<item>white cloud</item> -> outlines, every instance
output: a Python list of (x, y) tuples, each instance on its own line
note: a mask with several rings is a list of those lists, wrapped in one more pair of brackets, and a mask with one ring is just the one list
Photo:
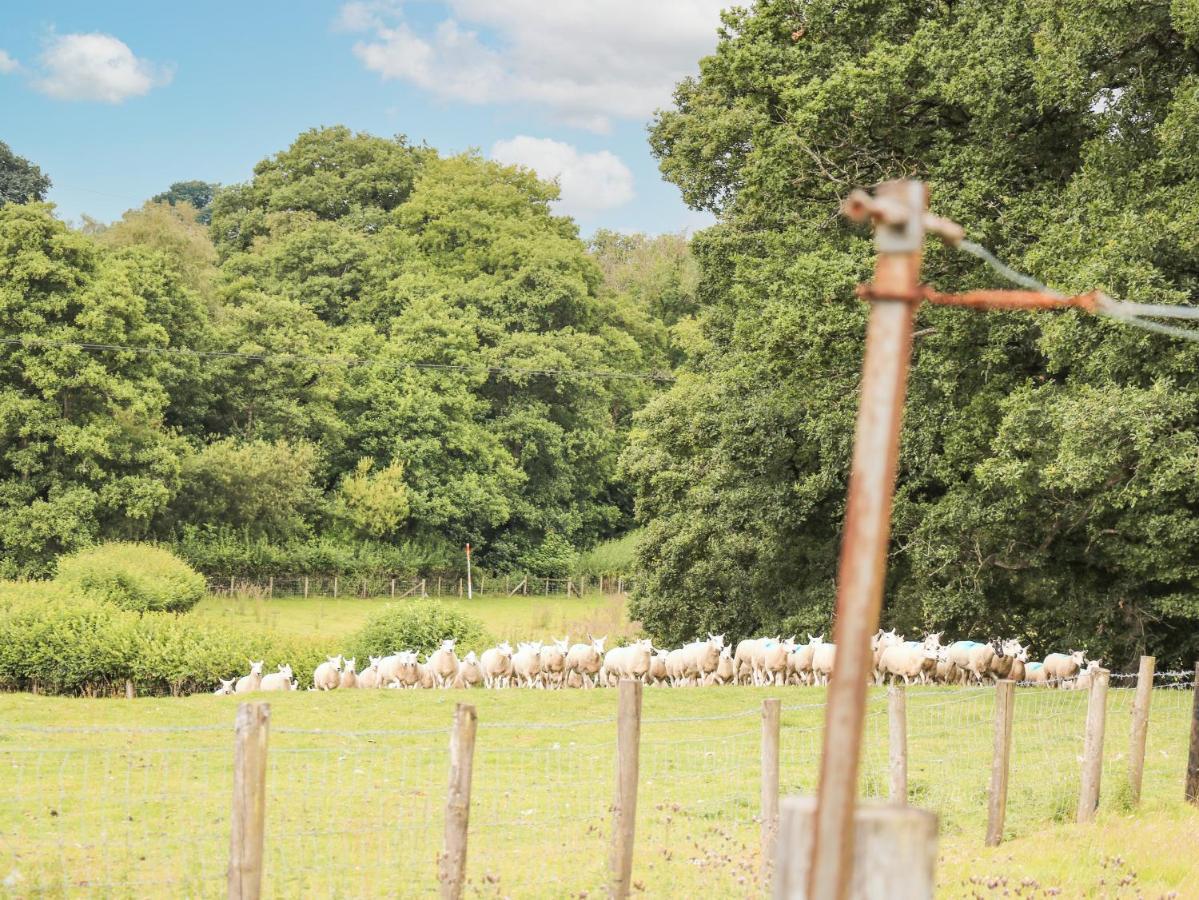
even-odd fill
[(5, 51), (0, 48), (0, 74), (8, 74), (17, 70), (19, 67), (19, 62)]
[(491, 158), (504, 164), (524, 166), (533, 170), (541, 179), (558, 181), (561, 195), (559, 212), (573, 216), (584, 216), (623, 205), (634, 198), (633, 176), (630, 170), (617, 156), (607, 150), (585, 154), (570, 144), (549, 139), (519, 135), (511, 139), (498, 141), (491, 149)]
[[(643, 119), (669, 102), (674, 83), (695, 70), (698, 58), (714, 49), (720, 10), (729, 0), (528, 0), (442, 0), (450, 15), (430, 33), (419, 34), (403, 18), (403, 0), (355, 0), (342, 6), (337, 25), (343, 29), (370, 33), (369, 39), (358, 42), (353, 50), (366, 67), (386, 79), (405, 80), (442, 97), (476, 103), (524, 101), (547, 106), (566, 122), (595, 131), (607, 131), (612, 118)], [(484, 42), (479, 35), (484, 28), (492, 39)]]
[(33, 82), (36, 89), (52, 97), (64, 100), (85, 100), (119, 103), (130, 97), (144, 95), (154, 87), (168, 83), (173, 75), (170, 69), (138, 58), (125, 43), (113, 36), (99, 33), (57, 35), (52, 38), (41, 57), (43, 74)]

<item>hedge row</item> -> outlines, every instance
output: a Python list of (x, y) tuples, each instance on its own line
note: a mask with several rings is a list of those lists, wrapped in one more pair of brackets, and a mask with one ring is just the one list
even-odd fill
[(11, 690), (35, 690), (45, 693), (99, 696), (124, 692), (126, 680), (131, 680), (139, 694), (183, 694), (213, 690), (220, 679), (246, 672), (249, 659), (264, 659), (269, 672), (282, 662), (290, 663), (297, 673), (310, 672), (331, 650), (316, 641), (287, 640), (198, 621), (190, 616), (156, 612), (137, 613), (100, 600), (86, 598), (64, 586), (45, 582), (0, 584), (0, 688)]

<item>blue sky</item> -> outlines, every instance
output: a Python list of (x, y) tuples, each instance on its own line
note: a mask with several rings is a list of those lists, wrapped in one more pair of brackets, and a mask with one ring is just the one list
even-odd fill
[(476, 148), (488, 156), (532, 166), (544, 177), (559, 177), (563, 192), (560, 211), (575, 215), (585, 235), (600, 227), (658, 232), (700, 228), (710, 219), (685, 208), (675, 187), (662, 181), (646, 142), (646, 126), (655, 108), (669, 104), (671, 86), (715, 46), (720, 0), (323, 0), (209, 0), (203, 3), (163, 3), (158, 0), (47, 0), (34, 4), (5, 3), (0, 11), (0, 139), (42, 167), (55, 181), (51, 197), (67, 220), (87, 213), (107, 222), (177, 180), (245, 181), (257, 161), (285, 147), (302, 129), (335, 123), (380, 135), (404, 134), (450, 153)]

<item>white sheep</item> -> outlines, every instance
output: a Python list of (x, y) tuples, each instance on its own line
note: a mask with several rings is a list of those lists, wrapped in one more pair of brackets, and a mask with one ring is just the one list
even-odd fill
[(708, 685), (725, 685), (732, 684), (735, 676), (735, 665), (731, 647), (726, 646), (721, 649), (718, 659), (716, 669), (708, 675), (704, 683)]
[(881, 659), (884, 651), (889, 647), (904, 643), (904, 638), (898, 635), (894, 629), (888, 632), (880, 628), (871, 638), (871, 645), (873, 660), (873, 682), (880, 685), (884, 678), (884, 674), (881, 670)]
[(757, 667), (755, 674), (755, 683), (761, 686), (771, 685), (778, 686), (785, 684), (788, 668), (788, 663), (792, 650), (796, 647), (793, 637), (780, 642), (770, 642), (760, 648), (756, 655)]
[(234, 689), (236, 693), (248, 693), (256, 691), (260, 689), (263, 676), (264, 661), (249, 661), (250, 669), (249, 674), (238, 678)]
[(808, 634), (808, 644), (797, 646), (790, 655), (788, 664), (789, 672), (798, 684), (810, 684), (814, 682), (813, 669), (813, 660), (816, 647), (823, 642), (823, 635), (815, 636)]
[(650, 639), (642, 639), (624, 647), (614, 648), (606, 652), (601, 673), (601, 682), (607, 684), (626, 678), (644, 681), (648, 675), (653, 648)]
[(1102, 662), (1099, 660), (1090, 660), (1087, 664), (1087, 668), (1079, 673), (1072, 686), (1074, 690), (1089, 690), (1095, 678), (1102, 670)]
[(261, 678), (260, 691), (285, 691), (294, 689), (292, 682), (293, 672), (289, 664), (280, 664), (277, 672), (268, 674)]
[(407, 654), (400, 652), (379, 658), (378, 669), (380, 684), (390, 686), (392, 682), (399, 681), (401, 669)]
[(1045, 657), (1043, 664), (1047, 683), (1054, 686), (1061, 686), (1066, 680), (1076, 676), (1085, 661), (1085, 651), (1072, 651), (1068, 654), (1052, 653)]
[(879, 669), (885, 679), (888, 675), (893, 684), (897, 678), (902, 678), (905, 684), (910, 684), (913, 680), (920, 681), (924, 676), (926, 665), (930, 663), (935, 668), (939, 649), (926, 642), (907, 642), (885, 647), (879, 659)]
[(383, 657), (368, 656), (369, 662), (368, 667), (356, 675), (357, 687), (363, 689), (376, 689), (382, 687), (384, 683), (381, 678), (379, 665)]
[(1028, 684), (1044, 686), (1048, 684), (1048, 674), (1042, 662), (1030, 662), (1025, 665), (1026, 671), (1026, 680)]
[(819, 684), (827, 685), (834, 669), (836, 656), (836, 644), (823, 642), (814, 646), (812, 666), (814, 680)]
[(540, 651), (539, 665), (541, 682), (543, 686), (550, 688), (563, 688), (565, 680), (565, 663), (567, 654), (569, 650), (569, 635), (543, 646)]
[(235, 693), (234, 684), (236, 679), (219, 679), (220, 685), (213, 693), (213, 695), (218, 696), (232, 695)]
[(990, 644), (971, 641), (958, 641), (949, 645), (950, 659), (955, 665), (965, 673), (966, 681), (971, 678), (980, 683), (991, 680), (991, 669), (995, 654), (995, 650)]
[(540, 674), (540, 657), (542, 646), (540, 642), (522, 643), (518, 644), (517, 652), (512, 656), (512, 664), (514, 676), (518, 686), (534, 688), (541, 687)]
[(668, 655), (668, 651), (655, 649), (651, 658), (648, 680), (650, 684), (661, 685), (670, 684), (666, 662)]
[(482, 669), (474, 651), (469, 651), (461, 662), (454, 683), (454, 688), (474, 688), (483, 682)]
[(513, 673), (513, 650), (509, 643), (503, 642), (497, 646), (484, 651), (480, 661), (485, 687), (490, 688), (501, 688), (509, 686)]
[(568, 651), (566, 661), (566, 667), (568, 674), (573, 672), (578, 674), (583, 687), (589, 688), (596, 686), (604, 657), (604, 645), (608, 636), (597, 638), (588, 635), (590, 643), (581, 643), (573, 645)]
[(354, 689), (358, 687), (358, 679), (356, 669), (356, 658), (344, 659), (344, 664), (340, 675), (339, 686), (343, 689)]
[(451, 686), (458, 672), (459, 662), (455, 653), (455, 640), (451, 638), (443, 640), (441, 646), (428, 658), (428, 667), (436, 687), (447, 688)]
[(316, 690), (326, 691), (335, 689), (340, 686), (340, 673), (343, 662), (342, 656), (329, 657), (315, 669), (313, 681)]

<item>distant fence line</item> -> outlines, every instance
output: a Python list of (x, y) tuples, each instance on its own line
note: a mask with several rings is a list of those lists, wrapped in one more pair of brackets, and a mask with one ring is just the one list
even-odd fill
[[(281, 575), (262, 578), (247, 578), (236, 576), (208, 576), (209, 593), (222, 596), (296, 597), (320, 596), (398, 599), (420, 597), (465, 596), (470, 593), (465, 577), (440, 575), (421, 577), (380, 575), (372, 576), (334, 575)], [(626, 595), (632, 588), (632, 580), (623, 575), (550, 577), (530, 575), (489, 575), (475, 572), (472, 579), (473, 592), (529, 596), (582, 596), (586, 593)]]

